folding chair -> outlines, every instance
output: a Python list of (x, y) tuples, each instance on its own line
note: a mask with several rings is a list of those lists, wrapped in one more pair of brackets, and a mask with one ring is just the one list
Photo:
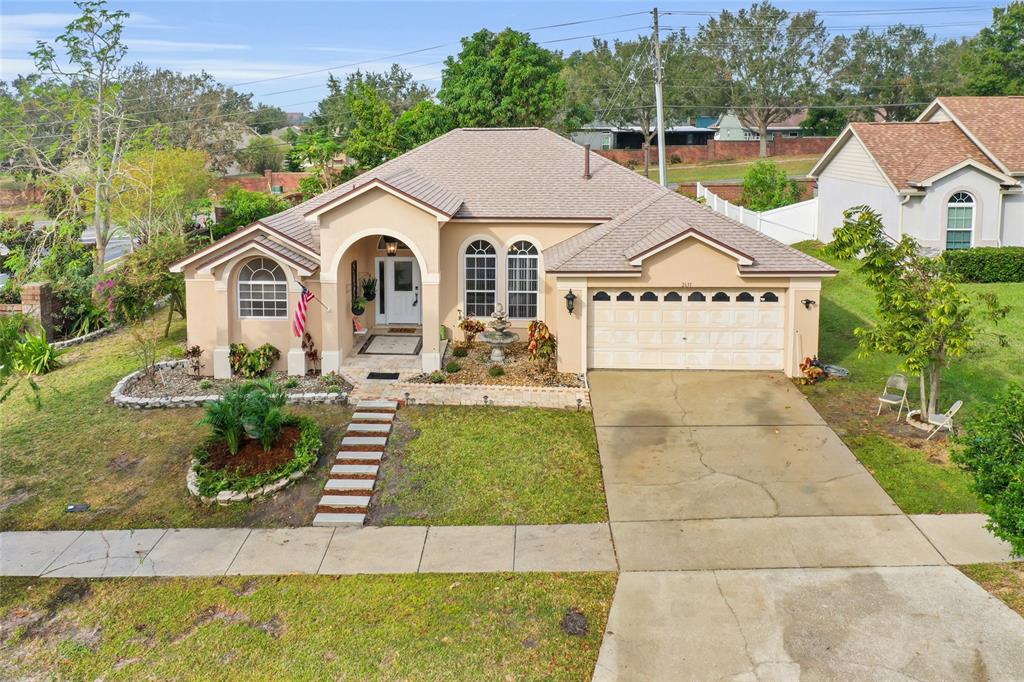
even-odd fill
[(953, 426), (953, 417), (962, 406), (963, 401), (958, 400), (951, 406), (947, 412), (929, 416), (928, 422), (935, 427), (929, 434), (926, 440), (930, 440), (934, 435), (944, 428), (952, 432)]
[(908, 381), (907, 377), (901, 374), (894, 374), (887, 379), (882, 395), (878, 398), (879, 402), (878, 410), (876, 416), (880, 415), (883, 405), (898, 405), (897, 422), (899, 421), (902, 410), (905, 406), (909, 409), (906, 396), (908, 388)]

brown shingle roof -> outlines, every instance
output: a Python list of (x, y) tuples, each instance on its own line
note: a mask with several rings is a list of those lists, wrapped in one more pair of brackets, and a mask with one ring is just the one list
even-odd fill
[(962, 131), (953, 121), (940, 122), (876, 123), (859, 122), (850, 124), (852, 130), (863, 143), (897, 190), (912, 189), (912, 183), (921, 182), (940, 172), (967, 160), (974, 160), (994, 171), (999, 172), (985, 155)]
[(1024, 173), (1024, 96), (984, 97), (959, 96), (938, 98), (939, 102), (977, 138), (983, 146), (1013, 173)]

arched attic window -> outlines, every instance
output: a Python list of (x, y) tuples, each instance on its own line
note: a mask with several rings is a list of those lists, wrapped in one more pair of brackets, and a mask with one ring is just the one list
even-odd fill
[(284, 271), (278, 264), (267, 258), (260, 257), (245, 261), (240, 270), (238, 280), (238, 293), (239, 315), (244, 318), (286, 318), (288, 314), (287, 281)]
[(495, 247), (486, 240), (479, 239), (470, 243), (466, 248), (464, 257), (465, 295), (465, 316), (470, 317), (485, 317), (491, 315), (495, 308), (497, 287), (497, 264)]

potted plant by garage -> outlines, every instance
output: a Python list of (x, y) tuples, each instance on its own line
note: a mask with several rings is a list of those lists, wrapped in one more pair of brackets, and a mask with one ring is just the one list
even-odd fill
[(365, 311), (367, 303), (367, 299), (361, 296), (357, 296), (352, 298), (351, 312), (356, 316), (361, 316)]

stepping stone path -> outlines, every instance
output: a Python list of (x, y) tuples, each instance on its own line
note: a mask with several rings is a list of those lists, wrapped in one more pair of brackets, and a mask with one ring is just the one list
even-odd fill
[(313, 526), (362, 525), (372, 496), (381, 458), (388, 440), (398, 406), (397, 402), (386, 400), (361, 400), (357, 404), (331, 471), (313, 521)]

